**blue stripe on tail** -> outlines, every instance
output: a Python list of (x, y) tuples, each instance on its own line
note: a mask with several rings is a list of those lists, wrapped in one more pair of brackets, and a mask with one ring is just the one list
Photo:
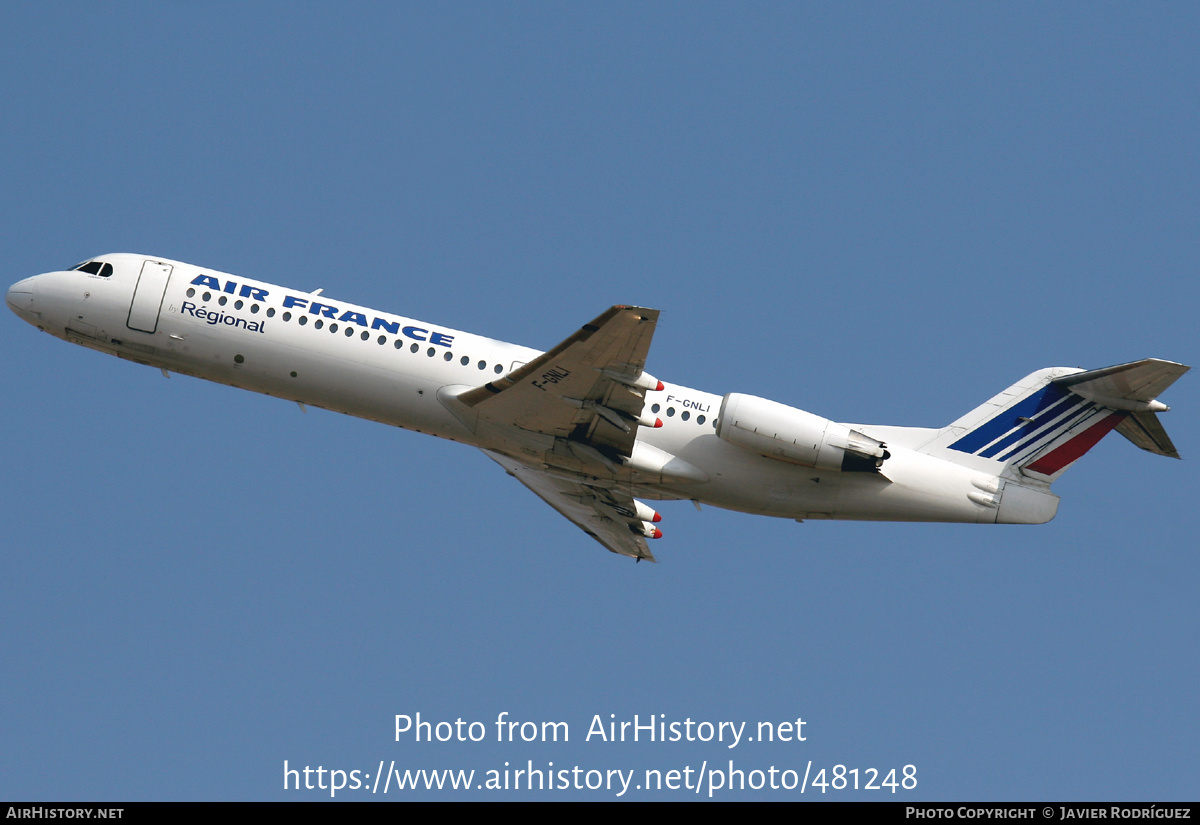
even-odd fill
[[(1027, 434), (1041, 426), (1036, 419), (1043, 413), (1070, 396), (1069, 392), (1052, 383), (1017, 403), (1003, 409), (994, 416), (950, 445), (950, 449), (975, 454), (1013, 430), (1018, 428)], [(987, 451), (988, 457), (1001, 449), (1000, 445), (993, 445)], [(1042, 423), (1049, 419), (1041, 418)], [(1006, 443), (1013, 443), (1005, 438)]]

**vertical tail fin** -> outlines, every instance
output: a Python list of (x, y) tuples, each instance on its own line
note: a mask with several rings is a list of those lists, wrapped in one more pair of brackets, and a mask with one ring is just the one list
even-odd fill
[(1170, 409), (1155, 398), (1190, 368), (1183, 365), (1156, 359), (1144, 360), (1093, 371), (1053, 368), (1037, 371), (940, 431), (930, 445), (982, 459), (999, 462), (1030, 478), (1049, 482), (1055, 479), (1114, 428), (1140, 447), (1159, 454), (1179, 457), (1156, 414)]

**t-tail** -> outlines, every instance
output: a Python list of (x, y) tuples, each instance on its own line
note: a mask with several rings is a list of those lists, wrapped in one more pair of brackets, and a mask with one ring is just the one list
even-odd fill
[(1182, 364), (1156, 359), (1143, 360), (1091, 371), (1068, 368), (1048, 368), (1033, 373), (941, 430), (920, 450), (982, 470), (990, 470), (1005, 480), (1006, 488), (1014, 484), (1048, 493), (1047, 487), (1113, 429), (1142, 449), (1178, 459), (1180, 455), (1159, 420), (1159, 414), (1170, 409), (1156, 398), (1190, 368)]
[(1029, 479), (1051, 483), (1114, 428), (1143, 450), (1179, 459), (1179, 455), (1157, 416), (1170, 409), (1156, 397), (1191, 368), (1182, 364), (1155, 359), (1144, 360), (1092, 371), (1065, 368), (1049, 368), (1033, 373), (949, 425), (928, 446), (1002, 463), (1005, 467)]

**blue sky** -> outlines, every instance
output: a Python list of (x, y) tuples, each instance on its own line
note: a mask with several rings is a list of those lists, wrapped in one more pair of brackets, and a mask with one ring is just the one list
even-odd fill
[[(174, 258), (545, 349), (615, 302), (663, 310), (648, 367), (655, 375), (712, 392), (749, 391), (840, 420), (940, 427), (1037, 367), (1100, 367), (1145, 357), (1196, 362), (1200, 11), (1190, 4), (356, 4), (10, 4), (0, 27), (0, 229), (10, 282), (114, 250)], [(1194, 799), (1200, 734), (1196, 530), (1197, 381), (1189, 374), (1168, 392), (1164, 422), (1186, 460), (1158, 459), (1111, 435), (1056, 484), (1060, 515), (1044, 527), (782, 522), (669, 502), (653, 566), (611, 556), (479, 454), (461, 446), (130, 364), (54, 340), (7, 313), (0, 326), (4, 351), (4, 571), (0, 581), (0, 797), (38, 799), (319, 799), (328, 791), (283, 791), (283, 764), (375, 772), (380, 761), (427, 769), (555, 768), (665, 770), (728, 763), (741, 770), (917, 767), (916, 790), (827, 794), (857, 799)], [(804, 743), (585, 743), (593, 717), (745, 722), (805, 720)], [(437, 721), (567, 721), (570, 743), (396, 743), (395, 714)], [(499, 798), (612, 799), (608, 790), (500, 793)], [(717, 798), (792, 798), (795, 793), (746, 790)], [(631, 798), (692, 798), (691, 792), (629, 792)]]

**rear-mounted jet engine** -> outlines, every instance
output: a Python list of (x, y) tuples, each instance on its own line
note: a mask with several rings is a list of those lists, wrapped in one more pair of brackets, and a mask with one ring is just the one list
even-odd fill
[(737, 393), (731, 393), (723, 397), (716, 434), (723, 440), (770, 458), (819, 469), (852, 472), (876, 472), (890, 455), (884, 443), (846, 426), (799, 409), (758, 397)]

